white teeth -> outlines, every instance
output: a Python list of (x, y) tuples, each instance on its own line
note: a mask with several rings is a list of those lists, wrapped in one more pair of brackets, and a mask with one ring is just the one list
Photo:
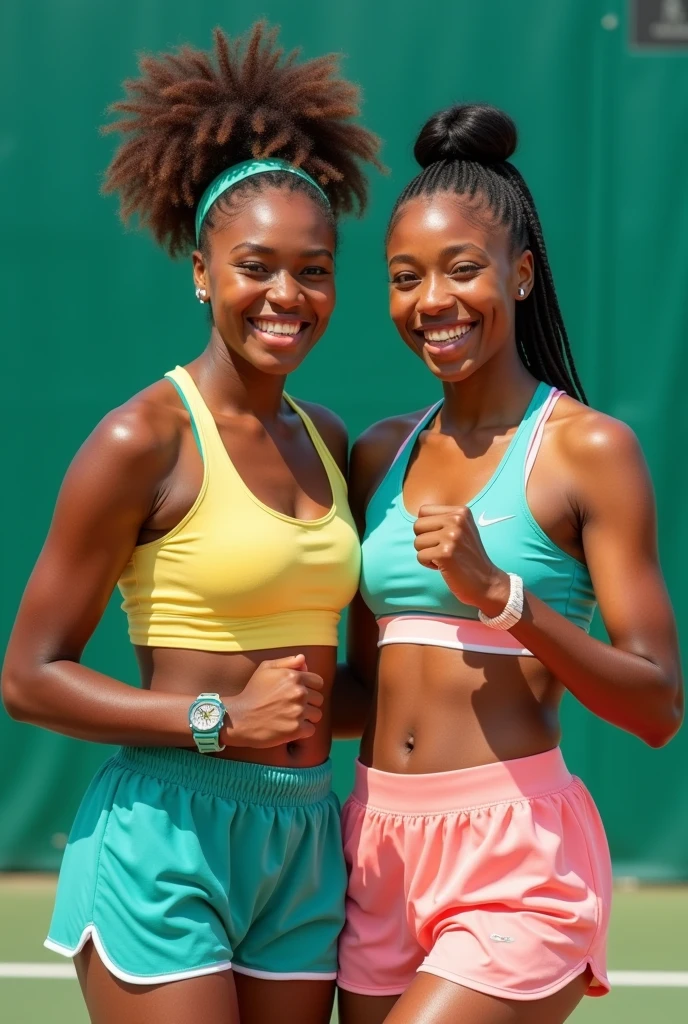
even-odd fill
[(302, 325), (301, 322), (287, 321), (277, 321), (258, 319), (254, 321), (257, 328), (262, 331), (267, 333), (279, 335), (296, 335), (300, 330)]
[(441, 342), (459, 339), (471, 329), (473, 325), (469, 324), (447, 329), (424, 330), (426, 340), (432, 342)]

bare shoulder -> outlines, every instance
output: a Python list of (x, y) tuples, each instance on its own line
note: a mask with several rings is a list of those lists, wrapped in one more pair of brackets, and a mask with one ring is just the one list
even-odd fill
[(428, 411), (428, 408), (378, 421), (362, 433), (353, 445), (351, 456), (350, 487), (352, 498), (359, 508), (363, 508), (393, 461), (398, 450)]
[(308, 401), (298, 400), (295, 399), (299, 407), (303, 408), (304, 410), (313, 421), (320, 433), (330, 433), (334, 436), (339, 437), (348, 437), (347, 428), (342, 418), (332, 410), (320, 404)]
[(342, 472), (346, 474), (348, 455), (348, 433), (346, 425), (340, 416), (325, 406), (308, 401), (296, 400), (299, 407), (303, 409), (311, 419)]
[(135, 471), (148, 469), (156, 477), (163, 475), (172, 468), (178, 456), (180, 443), (188, 415), (172, 384), (163, 380), (153, 384), (105, 415), (82, 446), (75, 462), (96, 464), (106, 472), (118, 469)]
[(567, 396), (563, 396), (558, 402), (552, 415), (551, 422), (559, 454), (573, 465), (602, 469), (620, 465), (637, 466), (645, 463), (638, 438), (627, 424), (609, 415), (593, 409)]
[(147, 518), (160, 489), (176, 465), (186, 424), (188, 430), (188, 414), (168, 382), (159, 382), (136, 395), (104, 417), (79, 449), (66, 474), (59, 493), (51, 535), (61, 538), (60, 544), (76, 533), (100, 543), (115, 543), (116, 530), (124, 524), (134, 540), (140, 526)]
[(362, 460), (375, 459), (389, 455), (391, 459), (404, 441), (428, 412), (428, 408), (389, 418), (376, 422), (366, 429), (357, 439), (352, 450)]
[(631, 427), (618, 420), (566, 397), (559, 400), (552, 416), (550, 437), (553, 442), (554, 466), (563, 473), (563, 482), (585, 524), (608, 522), (615, 524), (634, 515), (644, 522), (654, 522), (654, 493), (649, 471), (639, 442)]

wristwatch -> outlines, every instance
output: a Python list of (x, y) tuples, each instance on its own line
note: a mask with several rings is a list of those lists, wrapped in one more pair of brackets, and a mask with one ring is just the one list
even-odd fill
[(189, 723), (193, 738), (199, 751), (203, 753), (216, 752), (226, 748), (219, 743), (219, 734), (225, 718), (226, 709), (218, 693), (201, 693), (193, 702), (189, 709)]

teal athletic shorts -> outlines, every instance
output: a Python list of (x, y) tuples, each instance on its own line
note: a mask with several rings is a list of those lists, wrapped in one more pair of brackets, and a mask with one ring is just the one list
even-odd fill
[(102, 961), (114, 976), (134, 984), (158, 984), (233, 969), (241, 973), (267, 979), (335, 979), (337, 940), (343, 925), (346, 881), (337, 798), (331, 791), (331, 763), (304, 769), (273, 767), (210, 757), (177, 748), (123, 748), (102, 766), (89, 787), (76, 818), (64, 856), (47, 948), (72, 958), (91, 937)]

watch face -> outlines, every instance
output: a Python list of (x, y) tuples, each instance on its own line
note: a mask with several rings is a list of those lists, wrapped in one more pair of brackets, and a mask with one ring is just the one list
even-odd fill
[(222, 717), (222, 709), (213, 703), (205, 702), (197, 705), (193, 710), (191, 716), (191, 724), (194, 729), (201, 732), (211, 731), (217, 728)]

